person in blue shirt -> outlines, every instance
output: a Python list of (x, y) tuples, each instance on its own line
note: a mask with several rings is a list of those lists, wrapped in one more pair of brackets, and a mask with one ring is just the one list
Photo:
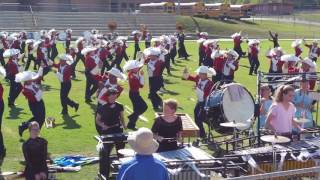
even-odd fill
[(117, 180), (169, 180), (169, 176), (168, 171), (163, 162), (154, 158), (152, 154), (157, 151), (159, 145), (156, 140), (153, 139), (153, 134), (151, 130), (147, 128), (141, 128), (133, 134), (128, 135), (128, 142), (132, 148), (136, 153), (132, 160), (127, 161), (121, 165), (118, 176), (117, 175)]

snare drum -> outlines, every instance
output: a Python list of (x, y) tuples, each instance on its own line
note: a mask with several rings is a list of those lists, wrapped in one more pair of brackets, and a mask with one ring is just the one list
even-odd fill
[[(205, 106), (205, 110), (207, 111), (207, 123), (214, 129), (218, 132), (223, 134), (225, 133), (232, 132), (233, 128), (226, 128), (220, 127), (220, 123), (228, 122), (233, 121), (239, 123), (243, 123), (248, 124), (248, 126), (240, 129), (241, 130), (249, 128), (251, 124), (249, 120), (254, 116), (255, 104), (252, 96), (246, 88), (238, 84), (232, 83), (225, 86), (221, 87), (221, 89), (213, 91), (207, 99)], [(236, 97), (235, 94), (239, 94)]]

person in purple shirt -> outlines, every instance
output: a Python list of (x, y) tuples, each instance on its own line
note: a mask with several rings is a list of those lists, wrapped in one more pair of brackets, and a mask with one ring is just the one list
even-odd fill
[(164, 164), (160, 161), (153, 157), (153, 153), (158, 149), (159, 145), (156, 140), (153, 139), (153, 134), (151, 130), (147, 128), (141, 128), (133, 134), (128, 136), (128, 142), (132, 148), (136, 153), (133, 159), (122, 164), (117, 177), (117, 180), (169, 180), (169, 176), (168, 171)]

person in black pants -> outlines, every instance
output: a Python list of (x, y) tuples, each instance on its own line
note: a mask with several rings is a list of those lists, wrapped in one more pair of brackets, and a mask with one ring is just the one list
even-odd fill
[(77, 47), (78, 51), (76, 55), (76, 57), (75, 61), (72, 65), (73, 72), (72, 73), (73, 78), (76, 78), (76, 72), (75, 74), (76, 67), (80, 59), (83, 63), (84, 65), (85, 63), (85, 57), (81, 52), (84, 48), (84, 39), (85, 38), (81, 37), (79, 38), (75, 41), (75, 46)]
[(133, 59), (137, 59), (136, 58), (137, 53), (141, 50), (139, 46), (140, 36), (141, 35), (139, 31), (136, 31), (132, 32), (132, 33), (134, 37), (133, 36), (134, 40), (134, 54)]
[(177, 40), (175, 36), (171, 36), (170, 52), (170, 58), (172, 63), (175, 64), (175, 58), (177, 54), (177, 51), (176, 46)]
[(20, 52), (19, 50), (15, 49), (8, 49), (5, 51), (5, 55), (8, 50), (9, 57), (9, 60), (6, 66), (6, 72), (7, 76), (6, 77), (10, 82), (10, 88), (8, 100), (8, 105), (9, 107), (13, 107), (16, 105), (14, 104), (16, 99), (19, 95), (22, 89), (22, 87), (21, 83), (16, 82), (15, 79), (16, 75), (19, 71), (19, 67), (20, 68), (18, 64), (19, 59), (18, 56)]
[(271, 41), (272, 41), (274, 45), (274, 48), (280, 47), (278, 40), (278, 33), (276, 32), (275, 31), (274, 36), (270, 30), (269, 32), (269, 36), (270, 34), (271, 39), (268, 40)]
[(20, 124), (18, 130), (19, 130), (19, 134), (21, 137), (23, 133), (28, 127), (30, 122), (35, 121), (39, 124), (41, 130), (41, 128), (45, 120), (45, 113), (46, 115), (45, 105), (42, 99), (43, 92), (42, 91), (40, 86), (41, 78), (43, 78), (36, 73), (28, 71), (26, 71), (22, 73), (17, 74), (18, 78), (16, 79), (19, 83), (20, 82), (26, 81), (24, 83), (23, 90), (23, 94), (26, 98), (28, 102), (29, 108), (33, 116), (33, 117), (28, 120), (27, 122), (22, 122), (24, 123)]
[(144, 71), (140, 70), (143, 66), (143, 64), (138, 61), (134, 60), (129, 60), (124, 66), (124, 71), (128, 71), (128, 75), (129, 87), (130, 88), (129, 93), (129, 97), (132, 103), (133, 107), (133, 113), (128, 116), (129, 121), (127, 125), (128, 129), (136, 130), (136, 121), (138, 120), (139, 116), (143, 114), (147, 109), (148, 107), (146, 103), (141, 96), (139, 90), (141, 88), (143, 88), (144, 84)]
[[(28, 58), (26, 63), (25, 70), (28, 70), (32, 60), (34, 64), (34, 68), (32, 69), (36, 70), (37, 69), (36, 66), (37, 66), (35, 58), (33, 54), (34, 46), (34, 41), (32, 40), (29, 41), (28, 39), (26, 43), (27, 44), (28, 54)], [(38, 65), (39, 67), (39, 64)]]
[(68, 105), (73, 108), (75, 108), (75, 111), (77, 111), (79, 107), (79, 104), (73, 101), (68, 97), (71, 87), (71, 81), (72, 69), (71, 65), (73, 61), (72, 57), (71, 56), (66, 54), (63, 54), (59, 56), (60, 62), (61, 63), (52, 65), (57, 68), (58, 68), (57, 76), (61, 84), (60, 95), (60, 99), (62, 107), (62, 111), (61, 114), (64, 115), (68, 115)]
[(36, 121), (31, 121), (28, 127), (30, 134), (30, 138), (26, 141), (23, 144), (22, 148), (26, 166), (25, 168), (24, 175), (26, 179), (27, 180), (44, 180), (48, 179), (48, 169), (47, 165), (48, 153), (47, 147), (48, 149), (48, 141), (41, 137), (39, 137), (40, 128), (39, 125)]
[[(123, 113), (124, 109), (122, 104), (116, 102), (118, 95), (118, 90), (110, 87), (107, 91), (108, 95), (108, 103), (99, 107), (97, 110), (96, 119), (97, 128), (99, 135), (110, 135), (119, 133), (123, 133), (123, 128), (126, 128)], [(124, 142), (116, 142), (114, 143), (104, 143), (102, 148), (99, 153), (100, 158), (99, 169), (99, 173), (107, 179), (109, 179), (110, 166), (111, 162), (109, 157), (112, 150), (115, 145), (118, 157), (122, 157), (118, 152), (119, 149), (123, 149), (125, 146)]]
[[(4, 109), (3, 93), (4, 91), (2, 84), (0, 82), (0, 167), (2, 163), (1, 163), (6, 154), (6, 150), (4, 144), (2, 132), (1, 128), (2, 126), (2, 120)], [(2, 71), (3, 72), (5, 72), (4, 68)]]
[(97, 53), (95, 52), (96, 48), (87, 48), (82, 51), (82, 52), (85, 56), (85, 67), (86, 85), (85, 96), (85, 100), (87, 103), (92, 102), (91, 97), (98, 89), (98, 82), (100, 78), (102, 64), (104, 63), (99, 60), (99, 62), (97, 62), (94, 56)]
[(178, 57), (181, 58), (188, 59), (189, 56), (186, 50), (184, 42), (185, 38), (185, 35), (184, 35), (182, 26), (178, 26), (177, 28), (178, 32), (177, 31), (178, 45)]

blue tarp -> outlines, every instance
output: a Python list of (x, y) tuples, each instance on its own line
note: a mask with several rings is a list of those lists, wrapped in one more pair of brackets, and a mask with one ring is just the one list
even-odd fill
[(62, 167), (73, 167), (80, 166), (97, 162), (100, 159), (97, 157), (87, 157), (79, 155), (68, 155), (70, 156), (65, 156), (56, 158), (52, 161), (54, 161), (54, 165)]

